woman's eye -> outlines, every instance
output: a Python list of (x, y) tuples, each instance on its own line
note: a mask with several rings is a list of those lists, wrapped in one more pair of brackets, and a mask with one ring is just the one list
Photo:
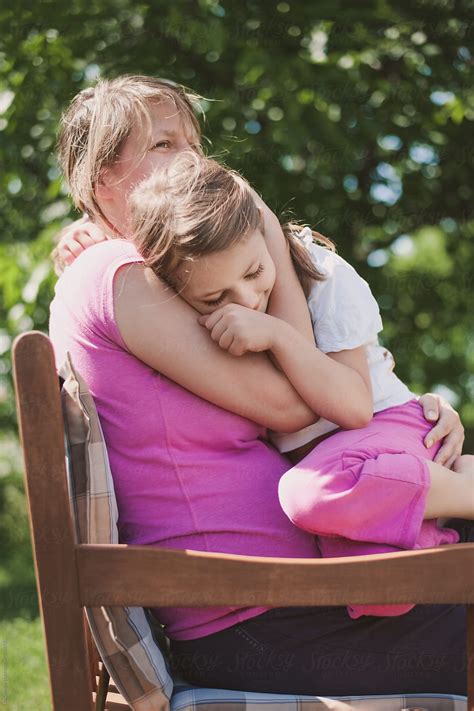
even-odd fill
[(261, 275), (264, 269), (263, 265), (261, 264), (260, 264), (255, 272), (246, 276), (246, 279), (254, 279)]
[(160, 141), (153, 145), (153, 149), (160, 148), (169, 148), (171, 144), (170, 141), (164, 140), (165, 141)]

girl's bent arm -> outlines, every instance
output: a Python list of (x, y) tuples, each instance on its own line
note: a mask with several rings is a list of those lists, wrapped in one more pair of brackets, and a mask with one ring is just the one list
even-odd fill
[(296, 390), (310, 407), (320, 415), (346, 429), (353, 429), (366, 426), (373, 417), (373, 401), (371, 384), (365, 346), (326, 355), (311, 344), (294, 329), (284, 322), (279, 322), (278, 327), (274, 329), (274, 337), (271, 349), (279, 364)]
[(117, 271), (114, 282), (114, 304), (116, 321), (123, 340), (131, 353), (151, 367), (206, 400), (278, 432), (294, 431), (313, 423), (317, 417), (292, 386), (284, 374), (277, 370), (264, 353), (249, 353), (238, 359), (223, 350), (209, 338), (208, 332), (198, 324), (197, 313), (170, 288), (165, 285), (148, 269), (141, 264), (124, 265)]
[(279, 318), (293, 326), (296, 330), (314, 344), (313, 329), (306, 298), (294, 268), (287, 240), (284, 235), (278, 218), (262, 200), (255, 191), (252, 191), (257, 206), (261, 209), (264, 221), (264, 234), (267, 247), (276, 267), (276, 279), (271, 295), (267, 311), (270, 315)]

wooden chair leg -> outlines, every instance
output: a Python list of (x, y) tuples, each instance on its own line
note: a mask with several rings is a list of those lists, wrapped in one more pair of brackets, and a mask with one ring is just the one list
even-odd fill
[(87, 620), (85, 613), (84, 614), (84, 625), (86, 640), (89, 663), (91, 682), (93, 691), (97, 691), (97, 677), (99, 674), (99, 655), (96, 648)]
[(102, 662), (102, 668), (100, 672), (99, 684), (97, 690), (95, 707), (95, 711), (104, 711), (107, 698), (109, 684), (110, 678), (109, 674), (104, 664)]
[[(93, 638), (84, 612), (84, 623), (90, 667), (93, 691), (96, 692), (95, 711), (104, 711), (109, 687), (110, 677), (108, 672), (103, 662), (101, 669), (99, 665), (101, 659)], [(99, 682), (97, 685), (97, 677), (99, 677)]]
[(474, 711), (474, 604), (469, 604), (467, 607), (467, 661), (467, 690), (468, 702), (467, 707), (468, 711)]
[(75, 535), (70, 515), (65, 515), (70, 509), (65, 463), (64, 426), (53, 350), (47, 337), (42, 333), (24, 334), (15, 340), (13, 351), (14, 374), (19, 425), (25, 465), (25, 480), (41, 617), (45, 638), (52, 706), (53, 711), (90, 711), (92, 704), (92, 689), (85, 637), (75, 550)]

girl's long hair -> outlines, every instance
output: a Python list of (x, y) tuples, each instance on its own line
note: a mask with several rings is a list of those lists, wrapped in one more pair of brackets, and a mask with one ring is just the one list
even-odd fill
[[(308, 296), (311, 289), (311, 281), (322, 281), (327, 277), (315, 267), (309, 251), (298, 236), (304, 227), (304, 225), (292, 222), (288, 222), (281, 225), (284, 234), (288, 242), (292, 261), (297, 275), (306, 296)], [(312, 237), (314, 242), (323, 246), (331, 251), (336, 251), (335, 245), (331, 240), (315, 230), (311, 230)]]
[[(201, 256), (228, 248), (257, 229), (263, 230), (262, 214), (256, 204), (249, 184), (236, 172), (225, 167), (214, 160), (201, 156), (194, 152), (186, 151), (180, 153), (166, 170), (162, 169), (139, 184), (131, 194), (130, 205), (135, 243), (145, 262), (158, 276), (175, 286), (174, 273), (185, 262), (190, 273), (193, 261)], [(303, 227), (294, 223), (287, 223), (281, 226), (288, 242), (293, 265), (304, 290), (307, 296), (313, 280), (322, 280), (326, 277), (314, 266), (309, 252), (297, 236)], [(317, 232), (312, 232), (314, 240), (334, 251), (334, 246), (331, 241)]]

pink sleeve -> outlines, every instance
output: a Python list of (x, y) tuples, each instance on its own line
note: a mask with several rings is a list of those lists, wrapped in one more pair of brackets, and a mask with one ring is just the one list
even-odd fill
[(102, 283), (101, 293), (102, 297), (100, 310), (103, 327), (110, 340), (123, 349), (128, 350), (117, 325), (114, 306), (113, 287), (115, 277), (118, 271), (122, 266), (143, 261), (139, 254), (129, 254), (120, 256), (113, 260), (108, 266), (104, 273)]
[(113, 294), (113, 280), (119, 268), (125, 264), (131, 264), (143, 261), (133, 244), (124, 240), (110, 240), (90, 247), (77, 258), (73, 264), (66, 269), (56, 285), (54, 298), (50, 308), (50, 335), (54, 343), (57, 361), (60, 365), (68, 350), (77, 342), (81, 345), (81, 352), (92, 352), (95, 348), (126, 349), (115, 320)]

